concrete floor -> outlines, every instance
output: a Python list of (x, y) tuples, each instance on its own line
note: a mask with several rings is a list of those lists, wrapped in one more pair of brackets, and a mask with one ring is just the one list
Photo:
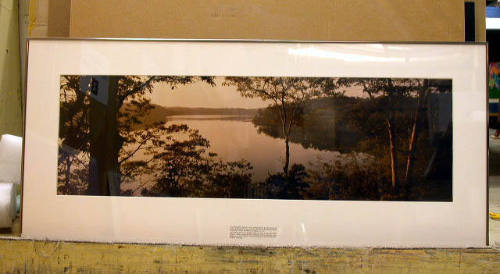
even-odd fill
[[(500, 139), (492, 139), (491, 136), (494, 132), (491, 128), (489, 132), (490, 133), (489, 148), (490, 149), (489, 156), (489, 171), (490, 175), (489, 180), (489, 212), (500, 212)], [(489, 221), (490, 241), (490, 245), (493, 247), (500, 248), (500, 220), (492, 220), (491, 217)]]

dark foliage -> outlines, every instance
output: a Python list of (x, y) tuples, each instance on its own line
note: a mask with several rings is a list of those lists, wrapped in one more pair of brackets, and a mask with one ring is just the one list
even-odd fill
[(305, 191), (309, 186), (305, 181), (309, 175), (308, 175), (304, 166), (295, 164), (292, 165), (288, 174), (280, 173), (269, 175), (264, 184), (267, 194), (267, 198), (272, 199), (304, 199), (303, 195)]

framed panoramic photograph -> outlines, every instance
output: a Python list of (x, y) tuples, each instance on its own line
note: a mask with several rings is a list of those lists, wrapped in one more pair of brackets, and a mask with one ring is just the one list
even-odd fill
[(487, 131), (486, 44), (441, 44), (289, 42), (282, 41), (166, 40), (35, 40), (29, 42), (23, 193), (23, 236), (27, 238), (61, 240), (190, 244), (283, 246), (372, 247), (479, 247), (487, 245)]

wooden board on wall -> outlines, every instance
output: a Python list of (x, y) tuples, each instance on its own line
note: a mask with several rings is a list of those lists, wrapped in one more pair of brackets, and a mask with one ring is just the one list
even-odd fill
[(14, 0), (6, 0), (0, 2), (0, 135), (8, 133), (19, 136), (22, 136), (22, 113), (21, 92), (20, 63), (18, 20), (18, 1)]
[(63, 0), (49, 0), (48, 19), (48, 36), (62, 36), (64, 37), (69, 36), (69, 20), (70, 16), (69, 15), (70, 11), (71, 1)]
[(281, 39), (300, 40), (389, 41), (464, 41), (464, 0), (449, 0), (445, 1), (427, 0), (412, 1), (402, 0), (381, 0), (377, 1), (355, 0), (312, 0), (308, 1), (296, 0), (207, 0), (203, 1), (187, 0), (146, 0), (142, 1), (128, 0), (71, 0), (70, 37), (121, 37), (186, 38)]
[(486, 40), (486, 0), (467, 0), (465, 1), (475, 2), (475, 34), (476, 32), (475, 39), (476, 41), (485, 42)]

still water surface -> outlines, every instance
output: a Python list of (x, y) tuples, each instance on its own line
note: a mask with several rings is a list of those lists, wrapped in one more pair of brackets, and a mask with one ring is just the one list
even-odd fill
[[(194, 129), (198, 129), (200, 134), (210, 142), (209, 152), (215, 152), (222, 159), (226, 161), (236, 161), (244, 159), (248, 161), (253, 167), (253, 180), (256, 181), (264, 180), (268, 174), (282, 171), (285, 160), (285, 144), (283, 139), (274, 138), (259, 132), (249, 117), (244, 117), (221, 115), (181, 115), (168, 117), (168, 123), (185, 124)], [(290, 166), (295, 163), (310, 167), (312, 162), (317, 162), (318, 159), (323, 161), (328, 160), (333, 160), (339, 157), (340, 153), (336, 151), (322, 151), (312, 148), (304, 149), (301, 144), (290, 143)]]

